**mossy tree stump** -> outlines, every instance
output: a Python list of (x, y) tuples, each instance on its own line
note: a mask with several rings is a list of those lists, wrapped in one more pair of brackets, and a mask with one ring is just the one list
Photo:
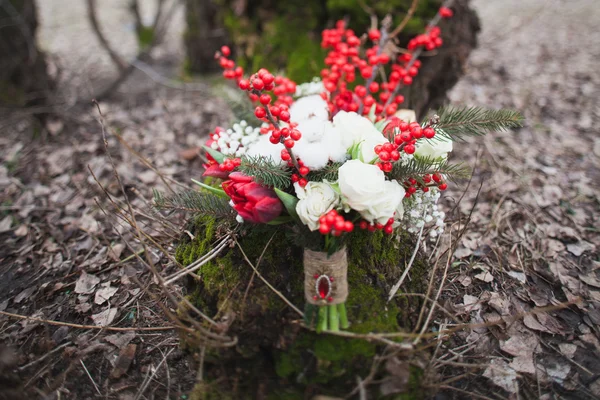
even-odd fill
[(48, 93), (52, 90), (53, 84), (48, 75), (44, 53), (39, 50), (36, 39), (37, 21), (36, 7), (34, 0), (7, 0), (0, 7), (0, 53), (0, 105), (17, 106), (27, 106), (40, 105), (47, 102)]
[[(192, 399), (298, 399), (311, 398), (317, 394), (342, 396), (350, 392), (356, 384), (356, 376), (368, 376), (373, 356), (382, 349), (376, 343), (326, 334), (317, 334), (301, 326), (301, 317), (296, 313), (256, 276), (236, 247), (205, 265), (198, 272), (202, 282), (193, 282), (189, 297), (191, 301), (209, 315), (227, 316), (233, 319), (227, 334), (238, 338), (238, 344), (233, 348), (205, 350), (204, 384), (196, 386)], [(388, 292), (401, 274), (414, 246), (409, 237), (399, 240), (384, 235), (380, 232), (370, 233), (360, 231), (348, 245), (348, 276), (350, 293), (346, 304), (351, 325), (349, 331), (359, 333), (411, 331), (422, 303), (415, 297), (398, 297), (387, 303)], [(250, 234), (237, 238), (249, 259), (256, 264), (268, 241), (274, 236), (258, 268), (262, 276), (296, 306), (301, 308), (304, 303), (302, 249), (293, 245), (284, 229), (278, 232), (256, 230)], [(184, 239), (177, 249), (177, 260), (188, 265), (209, 250), (219, 231), (215, 221), (208, 219), (198, 219), (191, 228), (195, 235), (195, 240)], [(402, 289), (411, 292), (425, 292), (429, 266), (418, 257), (411, 271), (411, 280)], [(411, 382), (418, 394), (418, 371)], [(191, 342), (187, 348), (198, 351)], [(379, 391), (373, 388), (373, 399)]]
[[(399, 24), (412, 4), (413, 0), (376, 0), (365, 2), (358, 0), (293, 0), (285, 1), (263, 0), (243, 2), (235, 0), (186, 0), (188, 29), (185, 35), (185, 40), (188, 57), (188, 68), (190, 72), (203, 73), (221, 70), (214, 58), (214, 53), (224, 44), (232, 45), (235, 59), (250, 72), (257, 71), (261, 66), (276, 71), (284, 69), (287, 76), (299, 83), (309, 81), (319, 74), (324, 65), (325, 50), (320, 48), (320, 35), (323, 28), (331, 27), (336, 20), (348, 17), (350, 26), (358, 35), (366, 32), (370, 25), (370, 17), (361, 4), (366, 4), (380, 19), (390, 12), (394, 17), (394, 23)], [(422, 115), (428, 110), (439, 106), (446, 98), (446, 93), (457, 81), (462, 74), (468, 54), (476, 45), (476, 36), (479, 29), (479, 22), (475, 13), (469, 6), (470, 0), (455, 0), (453, 7), (456, 15), (448, 21), (441, 21), (444, 44), (434, 57), (423, 57), (423, 66), (410, 91), (404, 90), (407, 101), (404, 105)], [(443, 0), (420, 0), (416, 12), (399, 37), (400, 43), (404, 45), (415, 35), (423, 32), (427, 23), (437, 12)]]

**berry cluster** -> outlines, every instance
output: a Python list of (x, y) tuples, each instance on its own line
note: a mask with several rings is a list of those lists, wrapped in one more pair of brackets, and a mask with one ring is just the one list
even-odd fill
[(418, 35), (414, 38), (409, 41), (407, 48), (412, 51), (418, 49), (416, 48), (422, 47), (428, 51), (431, 51), (442, 46), (443, 42), (442, 38), (440, 37), (441, 31), (439, 27), (435, 26), (428, 30), (426, 33)]
[(334, 209), (326, 214), (320, 217), (319, 221), (320, 225), (319, 228), (319, 232), (324, 235), (328, 234), (332, 234), (334, 236), (341, 236), (345, 232), (352, 232), (354, 228), (352, 221), (347, 220)]
[(429, 192), (430, 187), (436, 187), (441, 191), (447, 190), (447, 184), (443, 178), (441, 174), (437, 172), (433, 174), (426, 174), (422, 176), (422, 183), (413, 178), (409, 178), (406, 182), (402, 182), (406, 192), (405, 197), (410, 197), (415, 194), (419, 189), (423, 192)]
[(365, 220), (361, 220), (358, 225), (361, 229), (371, 231), (369, 232), (373, 232), (376, 230), (383, 230), (384, 233), (388, 234), (392, 234), (393, 230), (394, 218), (390, 218), (386, 223), (385, 225), (380, 223), (369, 223), (369, 222)]
[(231, 49), (227, 46), (222, 46), (219, 53), (218, 51), (215, 56), (219, 61), (220, 66), (224, 69), (223, 74), (224, 78), (232, 80), (240, 80), (245, 72), (241, 66), (236, 66), (234, 61), (228, 58), (231, 54)]
[[(308, 183), (308, 181), (306, 177), (310, 171), (308, 167), (304, 165), (304, 163), (299, 157), (297, 160), (299, 166), (297, 175), (296, 173), (291, 175), (291, 181), (294, 183), (298, 183), (301, 187), (305, 187)], [(291, 160), (288, 160), (288, 166), (292, 167)], [(281, 152), (286, 151), (285, 149)], [(283, 159), (283, 153), (282, 156)]]
[(227, 158), (220, 164), (219, 165), (219, 169), (222, 171), (227, 172), (231, 172), (237, 167), (241, 165), (241, 158)]

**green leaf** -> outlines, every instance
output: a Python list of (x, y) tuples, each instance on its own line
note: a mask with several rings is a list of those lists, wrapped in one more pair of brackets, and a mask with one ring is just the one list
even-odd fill
[(368, 117), (369, 120), (374, 123), (375, 121), (375, 112), (376, 108), (375, 105), (372, 105), (369, 112)]
[(220, 164), (223, 163), (224, 159), (225, 159), (225, 155), (205, 145), (203, 145), (203, 147), (215, 160), (217, 162)]
[(230, 198), (229, 197), (222, 189), (213, 187), (205, 184), (201, 182), (194, 179), (191, 179), (192, 181), (204, 189), (220, 197), (226, 198)]
[(298, 215), (296, 211), (296, 206), (299, 200), (294, 196), (283, 191), (279, 189), (275, 188), (275, 192), (284, 205), (290, 216), (295, 219), (299, 219)]
[(294, 221), (293, 220), (293, 218), (289, 216), (280, 216), (268, 222), (267, 225), (272, 225), (274, 226), (283, 224)]

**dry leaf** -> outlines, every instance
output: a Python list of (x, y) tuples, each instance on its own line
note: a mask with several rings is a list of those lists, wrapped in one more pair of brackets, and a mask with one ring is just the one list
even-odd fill
[(104, 283), (101, 288), (97, 290), (95, 294), (94, 303), (100, 305), (107, 301), (108, 300), (117, 292), (118, 288), (116, 287), (112, 287), (111, 288), (110, 283)]
[(117, 312), (117, 308), (110, 308), (97, 314), (93, 314), (92, 316), (93, 322), (94, 320), (95, 325), (102, 326), (107, 326), (111, 324), (116, 316)]
[(510, 393), (514, 393), (518, 392), (517, 374), (514, 369), (510, 368), (506, 362), (500, 359), (494, 358), (484, 372), (483, 376), (488, 378), (496, 385)]
[(113, 369), (111, 373), (111, 378), (118, 379), (127, 372), (133, 360), (137, 346), (136, 344), (130, 344), (122, 348), (116, 361)]
[(11, 230), (10, 229), (12, 224), (12, 217), (9, 215), (8, 215), (0, 221), (0, 233), (6, 232)]
[(83, 270), (81, 275), (77, 281), (75, 287), (75, 293), (82, 294), (89, 294), (93, 293), (95, 286), (100, 282), (100, 278), (99, 278), (84, 271)]
[(490, 272), (485, 271), (475, 275), (474, 277), (479, 280), (487, 283), (492, 282), (494, 278)]
[(582, 255), (584, 252), (589, 251), (594, 251), (595, 247), (593, 244), (583, 240), (576, 243), (572, 243), (567, 245), (567, 250), (574, 255), (578, 257)]

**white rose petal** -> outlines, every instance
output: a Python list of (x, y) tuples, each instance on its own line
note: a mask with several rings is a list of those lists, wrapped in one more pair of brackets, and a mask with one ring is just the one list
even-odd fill
[(395, 181), (386, 181), (384, 173), (375, 165), (366, 164), (358, 160), (350, 160), (340, 167), (338, 173), (339, 175), (338, 184), (343, 197), (343, 203), (347, 210), (351, 208), (359, 212), (363, 218), (370, 222), (377, 222), (385, 224), (389, 219), (399, 212), (403, 213), (402, 201), (405, 195), (405, 191), (403, 187)]
[(453, 148), (453, 143), (450, 139), (436, 137), (435, 139), (431, 140), (421, 140), (417, 141), (416, 149), (414, 154), (419, 157), (425, 158), (442, 159), (446, 159), (449, 152), (452, 152)]
[(369, 119), (361, 116), (354, 112), (339, 111), (333, 118), (333, 124), (340, 133), (342, 141), (342, 145), (347, 149), (360, 142), (369, 138), (382, 137), (382, 135)]
[(297, 183), (293, 184), (299, 201), (296, 206), (296, 211), (301, 221), (312, 231), (319, 229), (319, 218), (336, 207), (339, 203), (339, 195), (333, 190), (329, 184), (321, 182), (310, 182), (303, 188)]

